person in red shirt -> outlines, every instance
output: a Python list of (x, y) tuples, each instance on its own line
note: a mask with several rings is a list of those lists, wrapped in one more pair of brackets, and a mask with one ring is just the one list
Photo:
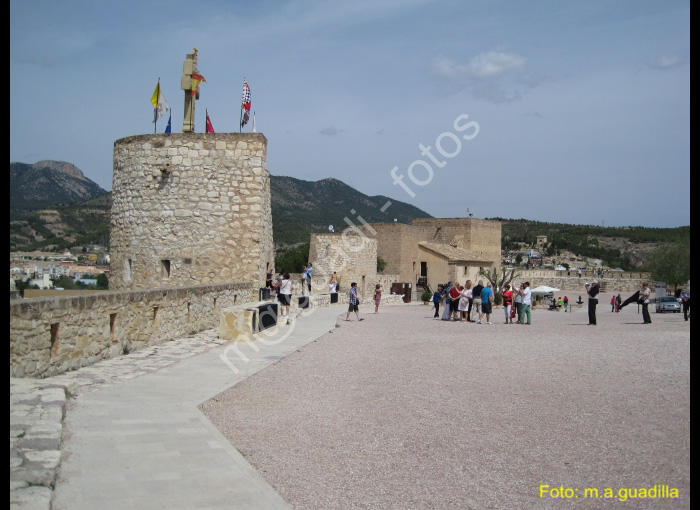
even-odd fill
[(458, 310), (459, 300), (461, 296), (462, 289), (459, 285), (455, 284), (449, 291), (449, 296), (451, 300), (450, 305), (450, 318), (455, 321), (459, 321), (459, 312)]
[(505, 324), (513, 323), (512, 319), (511, 312), (513, 301), (513, 293), (509, 284), (506, 284), (502, 293), (503, 301), (503, 305), (505, 317)]

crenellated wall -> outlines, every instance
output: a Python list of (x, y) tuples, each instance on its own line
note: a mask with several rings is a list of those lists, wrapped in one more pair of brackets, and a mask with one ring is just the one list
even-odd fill
[(257, 300), (258, 286), (252, 282), (177, 288), (96, 293), (79, 296), (25, 299), (10, 303), (10, 377), (47, 377), (92, 364), (101, 359), (111, 358), (174, 338), (213, 328), (219, 326), (219, 314), (222, 309), (238, 304)]

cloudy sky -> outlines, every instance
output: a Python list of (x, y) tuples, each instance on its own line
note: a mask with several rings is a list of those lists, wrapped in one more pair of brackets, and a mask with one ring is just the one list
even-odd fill
[(217, 132), (238, 131), (243, 77), (250, 84), (257, 129), (268, 137), (268, 171), (312, 181), (332, 176), (369, 195), (381, 194), (416, 205), (432, 215), (519, 218), (594, 225), (640, 225), (658, 227), (689, 225), (690, 1), (660, 0), (501, 1), (497, 0), (211, 1), (76, 1), (10, 0), (11, 135), (10, 161), (33, 163), (46, 158), (71, 162), (105, 189), (111, 189), (113, 142), (122, 137), (153, 132), (151, 97), (158, 79), (173, 114), (173, 132), (182, 131), (183, 93), (180, 89), (183, 59), (196, 46), (203, 83), (196, 113), (196, 131), (204, 131), (206, 109)]

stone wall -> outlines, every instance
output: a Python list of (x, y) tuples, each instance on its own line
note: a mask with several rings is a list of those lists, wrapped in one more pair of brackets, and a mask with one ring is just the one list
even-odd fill
[(110, 245), (111, 265), (110, 288), (114, 290), (131, 290), (170, 287), (182, 287), (254, 280), (259, 287), (264, 286), (266, 270), (274, 264), (269, 174), (266, 168), (267, 139), (260, 133), (183, 133), (132, 136), (115, 141)]
[(595, 279), (599, 280), (600, 287), (602, 292), (626, 292), (633, 293), (642, 288), (642, 283), (647, 282), (653, 285), (650, 274), (645, 272), (605, 272), (602, 278), (598, 276), (597, 271), (583, 271), (580, 279), (577, 271), (572, 270), (570, 274), (566, 271), (536, 269), (536, 270), (523, 270), (520, 277), (516, 278), (517, 282), (531, 281), (531, 289), (543, 285), (566, 290), (579, 291), (585, 293), (585, 283)]
[(246, 282), (183, 288), (97, 293), (87, 295), (49, 298), (26, 299), (10, 303), (10, 377), (47, 377), (92, 364), (101, 359), (114, 357), (170, 339), (217, 327), (219, 323), (219, 310), (236, 304), (257, 300), (258, 283)]
[(352, 282), (356, 282), (358, 286), (358, 294), (363, 297), (372, 296), (376, 283), (382, 283), (377, 276), (377, 240), (363, 235), (348, 232), (340, 234), (311, 234), (309, 260), (313, 265), (312, 294), (323, 294), (328, 292), (328, 281), (335, 270), (339, 276), (343, 293), (348, 291)]
[(501, 254), (501, 221), (470, 218), (415, 218), (412, 222), (413, 226), (425, 228), (432, 239), (425, 238), (421, 240), (432, 242), (438, 242), (448, 244), (457, 236), (464, 236), (462, 243), (459, 247), (470, 251), (480, 259), (493, 261), (495, 266), (500, 266)]

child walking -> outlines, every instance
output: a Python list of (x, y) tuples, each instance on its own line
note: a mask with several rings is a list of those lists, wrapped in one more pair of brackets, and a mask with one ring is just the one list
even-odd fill
[(346, 315), (346, 321), (350, 321), (349, 320), (350, 313), (354, 311), (359, 321), (365, 320), (364, 318), (360, 318), (359, 313), (358, 301), (357, 292), (357, 283), (352, 281), (351, 288), (349, 294), (349, 306), (348, 311)]

